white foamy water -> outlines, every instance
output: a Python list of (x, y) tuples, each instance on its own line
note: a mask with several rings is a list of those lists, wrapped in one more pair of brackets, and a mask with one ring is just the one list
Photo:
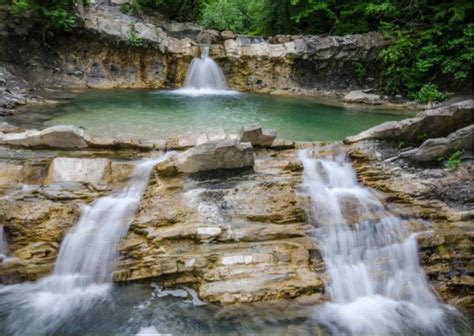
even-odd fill
[(34, 283), (27, 283), (0, 288), (0, 314), (8, 315), (7, 322), (8, 331), (15, 335), (42, 335), (54, 333), (65, 324), (78, 319), (92, 309), (99, 303), (110, 300), (109, 293), (111, 286), (109, 280), (115, 264), (118, 242), (127, 232), (133, 216), (137, 209), (141, 198), (147, 186), (151, 170), (158, 162), (167, 156), (156, 159), (149, 159), (137, 164), (128, 184), (121, 190), (109, 196), (100, 198), (91, 204), (84, 207), (79, 221), (67, 234), (61, 245), (53, 274)]
[(456, 329), (451, 326), (450, 319), (459, 315), (453, 307), (440, 303), (429, 284), (418, 260), (416, 236), (409, 232), (406, 222), (388, 212), (378, 199), (375, 194), (357, 183), (355, 172), (343, 156), (319, 158), (312, 158), (308, 150), (304, 150), (299, 153), (304, 166), (303, 189), (311, 198), (311, 205), (307, 212), (310, 222), (318, 228), (315, 237), (319, 246), (330, 277), (326, 286), (331, 302), (324, 305), (318, 312), (318, 320), (334, 334), (365, 335), (419, 334), (448, 335), (456, 334)]
[(184, 87), (180, 89), (172, 91), (175, 94), (192, 96), (213, 95), (234, 95), (239, 93), (228, 89), (224, 74), (219, 66), (213, 59), (209, 57), (209, 47), (206, 46), (202, 48), (202, 53), (200, 57), (195, 57), (189, 65), (185, 80)]
[(2, 259), (8, 255), (9, 248), (8, 246), (8, 242), (7, 242), (5, 233), (3, 225), (0, 225), (0, 259)]

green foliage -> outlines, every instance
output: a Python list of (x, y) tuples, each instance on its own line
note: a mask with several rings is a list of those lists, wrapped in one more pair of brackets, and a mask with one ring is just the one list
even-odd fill
[(139, 37), (138, 36), (135, 28), (135, 24), (133, 23), (134, 22), (130, 23), (130, 31), (128, 37), (128, 43), (134, 46), (141, 46), (142, 44), (142, 39)]
[(423, 143), (426, 139), (427, 141), (428, 137), (427, 133), (420, 133), (422, 134), (418, 134), (417, 137), (417, 142), (419, 143)]
[(11, 15), (20, 16), (26, 13), (32, 13), (38, 16), (43, 27), (44, 31), (51, 30), (70, 31), (77, 26), (76, 8), (77, 4), (75, 0), (13, 0), (9, 3)]
[(132, 14), (138, 15), (139, 14), (148, 14), (156, 12), (170, 19), (182, 21), (196, 21), (199, 17), (205, 2), (204, 0), (134, 0), (130, 6), (123, 6), (122, 9), (130, 9)]
[(125, 3), (121, 4), (120, 9), (123, 13), (134, 15), (139, 15), (143, 13), (143, 10), (139, 2), (135, 0), (130, 3)]
[(263, 9), (263, 1), (247, 0), (216, 0), (211, 2), (206, 3), (203, 8), (199, 23), (210, 28), (220, 30), (230, 30), (242, 33), (251, 34), (259, 32), (259, 22), (254, 19), (259, 16)]
[(454, 152), (448, 157), (447, 162), (448, 168), (452, 171), (457, 170), (459, 167), (461, 163), (461, 156), (463, 155), (464, 151), (462, 150), (457, 150)]
[(419, 91), (412, 96), (414, 99), (421, 103), (424, 103), (437, 102), (445, 100), (448, 96), (447, 94), (439, 91), (436, 85), (430, 84), (424, 84)]

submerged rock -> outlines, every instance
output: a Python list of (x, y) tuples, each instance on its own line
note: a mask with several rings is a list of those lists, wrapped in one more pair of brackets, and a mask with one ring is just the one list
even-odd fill
[(239, 136), (240, 142), (250, 142), (254, 146), (271, 146), (277, 135), (276, 130), (274, 129), (264, 129), (264, 131), (259, 123), (255, 123), (242, 127)]
[(452, 132), (471, 124), (473, 119), (474, 99), (461, 102), (431, 110), (421, 112), (417, 114), (415, 118), (411, 118), (398, 121), (390, 121), (371, 128), (354, 136), (347, 137), (344, 141), (346, 143), (352, 143), (368, 139), (394, 140), (415, 141), (422, 135), (429, 138), (444, 137)]
[(228, 140), (212, 141), (201, 144), (186, 151), (175, 155), (164, 161), (159, 163), (156, 167), (156, 171), (160, 174), (167, 176), (171, 176), (180, 173), (194, 173), (202, 171), (207, 171), (219, 169), (231, 169), (248, 167), (252, 167), (254, 163), (253, 149), (250, 143), (240, 143), (236, 140)]

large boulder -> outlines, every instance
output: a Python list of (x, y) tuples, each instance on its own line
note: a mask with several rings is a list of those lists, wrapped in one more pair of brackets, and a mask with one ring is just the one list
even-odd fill
[(472, 115), (474, 107), (474, 100), (468, 100), (431, 110), (424, 111), (417, 114), (416, 117), (397, 121), (386, 122), (362, 132), (357, 135), (348, 137), (343, 141), (346, 143), (352, 143), (368, 139), (393, 140), (416, 141), (421, 134), (430, 138), (443, 137), (459, 129), (467, 126), (472, 123)]
[(47, 147), (52, 148), (58, 148), (79, 149), (88, 147), (86, 139), (87, 135), (83, 129), (70, 125), (59, 125), (57, 126), (50, 127), (41, 131), (35, 130), (29, 130), (19, 133), (0, 133), (0, 144), (3, 144), (26, 147), (38, 147), (43, 148)]
[(157, 165), (156, 168), (158, 173), (164, 175), (175, 175), (179, 173), (193, 173), (203, 171), (207, 171), (219, 169), (230, 169), (248, 167), (252, 167), (254, 163), (253, 149), (250, 143), (239, 143), (237, 140), (227, 139), (226, 140), (212, 141), (199, 145), (188, 150), (170, 157)]
[(254, 146), (271, 146), (273, 142), (277, 135), (276, 130), (272, 129), (263, 129), (259, 123), (256, 123), (244, 126), (243, 126), (240, 132), (239, 136), (240, 142), (250, 142)]
[(452, 133), (447, 137), (435, 138), (426, 140), (419, 148), (412, 149), (401, 153), (400, 156), (414, 161), (425, 162), (433, 161), (448, 154), (451, 151), (459, 149), (473, 149), (474, 131), (474, 125), (471, 125)]

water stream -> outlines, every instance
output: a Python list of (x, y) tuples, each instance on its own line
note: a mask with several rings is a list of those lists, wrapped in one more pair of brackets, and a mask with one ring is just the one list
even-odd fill
[(195, 57), (192, 61), (188, 68), (183, 89), (173, 91), (178, 94), (193, 95), (205, 95), (209, 94), (228, 95), (237, 94), (237, 92), (228, 90), (225, 77), (221, 69), (213, 59), (209, 57), (209, 46), (204, 46), (200, 57)]
[(8, 249), (9, 251), (8, 244), (8, 243), (5, 236), (5, 233), (3, 225), (0, 225), (0, 259), (1, 259), (5, 258), (8, 254)]
[(53, 274), (34, 283), (26, 283), (0, 288), (0, 316), (7, 316), (7, 331), (15, 335), (38, 335), (60, 333), (66, 322), (78, 321), (100, 303), (111, 300), (110, 293), (110, 278), (115, 263), (117, 243), (127, 232), (133, 216), (137, 209), (142, 195), (146, 188), (151, 170), (165, 156), (158, 159), (147, 159), (137, 164), (128, 184), (125, 188), (112, 195), (100, 198), (91, 204), (84, 206), (79, 222), (67, 234), (60, 248)]
[(319, 321), (334, 334), (367, 335), (417, 334), (450, 335), (457, 334), (449, 320), (460, 316), (453, 307), (441, 303), (429, 285), (418, 260), (416, 234), (410, 233), (408, 222), (388, 212), (373, 192), (358, 184), (354, 171), (343, 155), (337, 156), (313, 158), (314, 154), (305, 149), (299, 154), (304, 166), (304, 190), (310, 195), (311, 205), (308, 213), (312, 224), (318, 228), (315, 237), (322, 254), (330, 279), (325, 287), (332, 301), (323, 306), (319, 313)]

